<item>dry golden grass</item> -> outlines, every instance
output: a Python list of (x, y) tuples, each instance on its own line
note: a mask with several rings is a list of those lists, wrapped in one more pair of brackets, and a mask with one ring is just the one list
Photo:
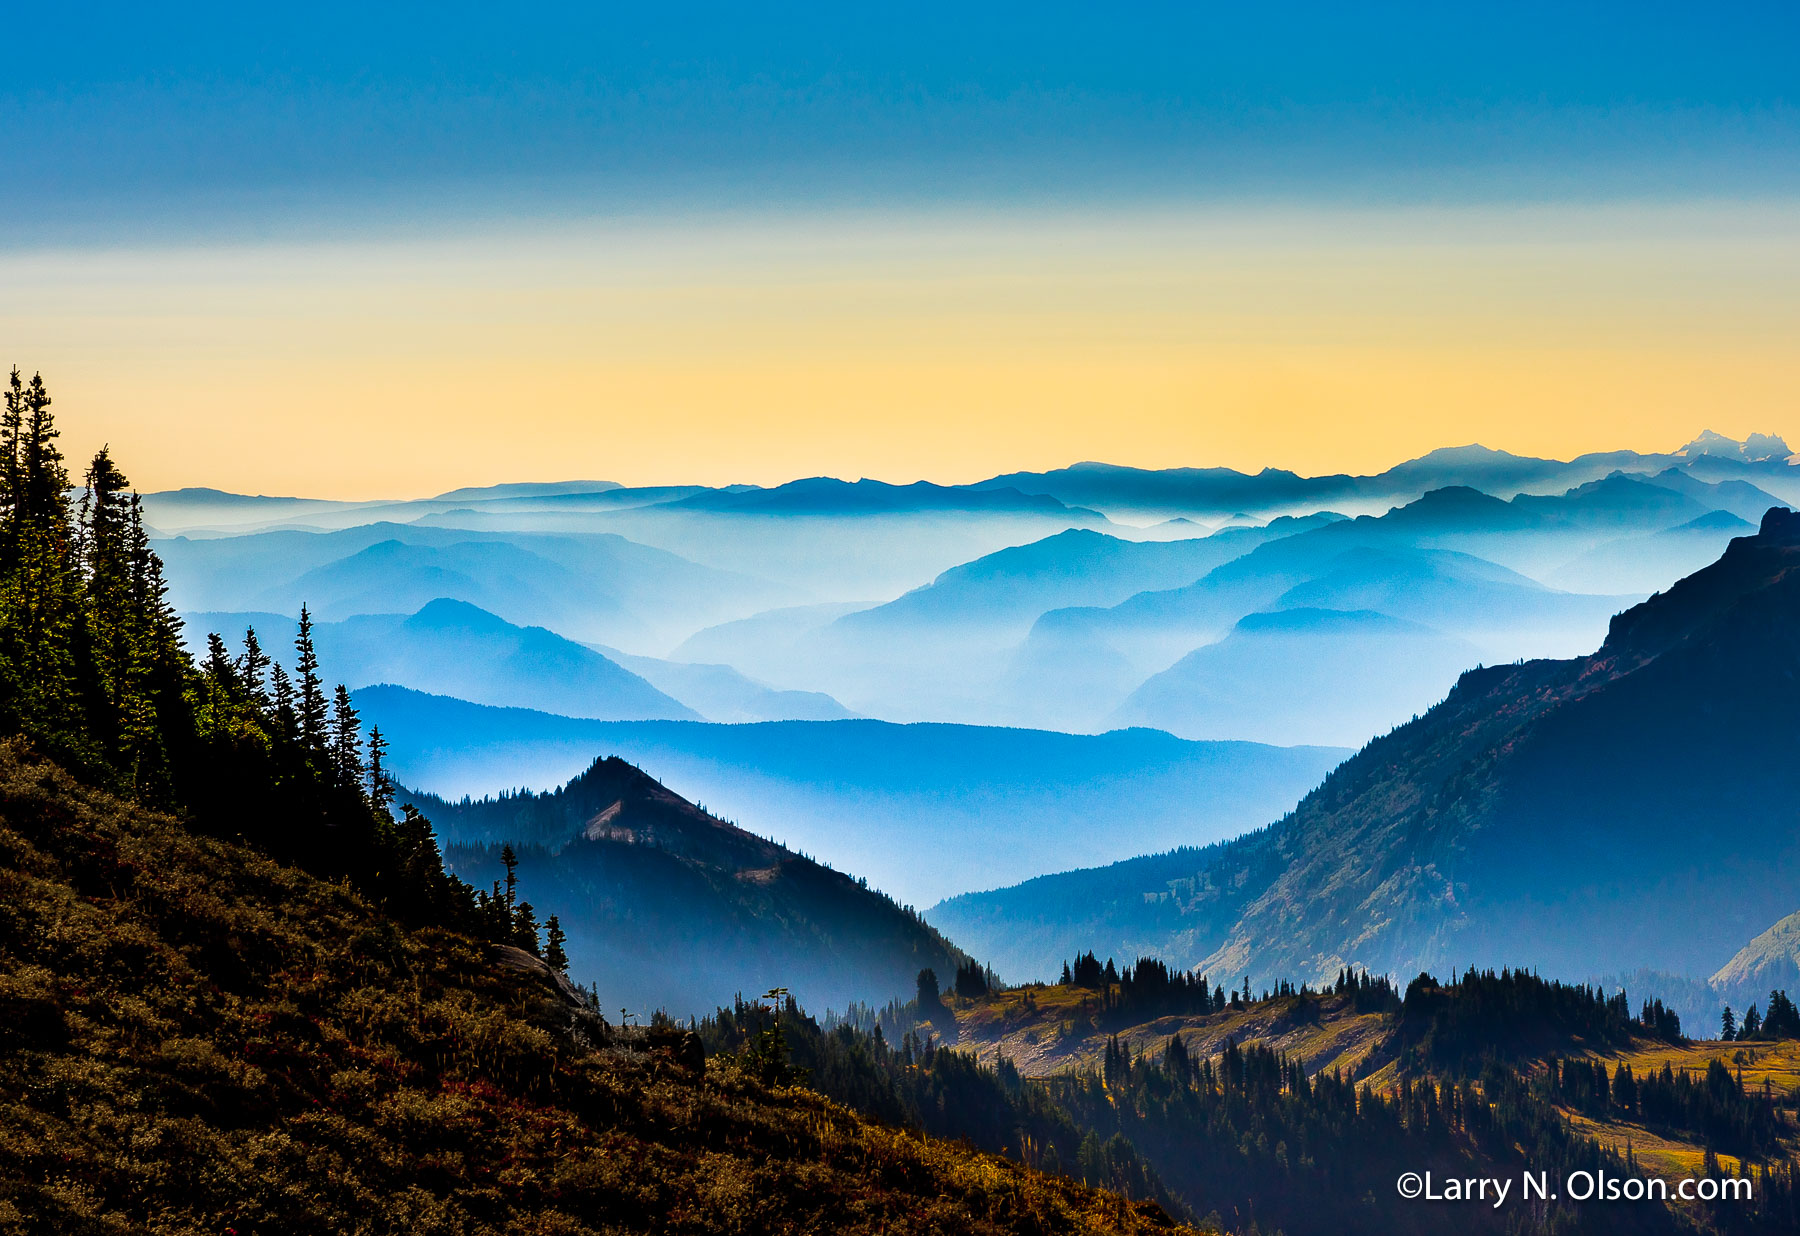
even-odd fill
[[(1660, 1072), (1666, 1064), (1672, 1071), (1704, 1075), (1710, 1062), (1717, 1059), (1741, 1079), (1746, 1091), (1754, 1093), (1768, 1083), (1791, 1124), (1798, 1114), (1794, 1098), (1800, 1086), (1800, 1041), (1746, 1042), (1697, 1041), (1678, 1045), (1639, 1039), (1630, 1050), (1590, 1054), (1607, 1062), (1609, 1071), (1627, 1063), (1638, 1078)], [(1602, 1121), (1576, 1111), (1563, 1111), (1575, 1130), (1622, 1154), (1629, 1146), (1638, 1163), (1649, 1171), (1672, 1179), (1699, 1173), (1706, 1149), (1700, 1142), (1669, 1137), (1628, 1121)], [(1743, 1165), (1734, 1155), (1718, 1154), (1721, 1164), (1731, 1171), (1743, 1171)], [(1789, 1139), (1789, 1153), (1800, 1151), (1800, 1139)]]
[(1357, 1014), (1346, 997), (1330, 996), (1317, 1004), (1317, 1020), (1300, 1015), (1301, 1003), (1297, 997), (1278, 999), (1202, 1016), (1164, 1016), (1129, 1025), (1118, 1025), (1109, 1017), (1096, 1017), (1099, 996), (1093, 990), (1053, 985), (1031, 985), (971, 1000), (951, 1001), (958, 1020), (960, 1049), (973, 1050), (984, 1063), (995, 1063), (1002, 1055), (1027, 1076), (1039, 1077), (1099, 1067), (1111, 1034), (1137, 1054), (1160, 1055), (1176, 1031), (1195, 1058), (1219, 1055), (1228, 1037), (1243, 1045), (1257, 1042), (1301, 1060), (1310, 1073), (1337, 1069), (1358, 1077), (1372, 1063), (1385, 1035), (1385, 1023), (1378, 1013)]

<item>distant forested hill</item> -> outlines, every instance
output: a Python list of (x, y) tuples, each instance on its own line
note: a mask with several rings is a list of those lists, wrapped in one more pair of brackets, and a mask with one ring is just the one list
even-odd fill
[(608, 757), (557, 791), (450, 803), (422, 793), (402, 796), (425, 812), (449, 841), (446, 862), (459, 875), (482, 887), (505, 878), (501, 848), (510, 841), (518, 854), (517, 877), (529, 891), (539, 917), (555, 913), (567, 932), (571, 970), (607, 994), (607, 1000), (645, 1015), (660, 1008), (683, 1015), (702, 1014), (739, 995), (784, 986), (812, 1008), (845, 1007), (855, 1001), (881, 1003), (911, 991), (922, 968), (948, 976), (972, 960), (908, 910), (858, 880), (713, 817), (622, 760)]

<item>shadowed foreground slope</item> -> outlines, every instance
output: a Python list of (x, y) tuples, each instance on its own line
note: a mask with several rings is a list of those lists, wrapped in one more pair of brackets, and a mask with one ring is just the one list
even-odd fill
[(675, 1033), (618, 1032), (579, 1008), (535, 960), (440, 929), (403, 930), (350, 892), (72, 782), (13, 742), (0, 748), (0, 1233), (226, 1232), (1146, 1232), (1172, 1229), (1161, 1212), (942, 1143), (871, 1124), (803, 1089), (766, 1090), (727, 1064), (696, 1070), (690, 1041)]

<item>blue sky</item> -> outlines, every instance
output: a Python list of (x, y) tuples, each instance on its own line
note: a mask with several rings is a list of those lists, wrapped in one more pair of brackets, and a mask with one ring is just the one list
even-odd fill
[(1523, 200), (1655, 195), (1787, 195), (1794, 187), (1800, 120), (1794, 102), (1800, 7), (1789, 5), (1173, 5), (827, 6), (323, 5), (305, 6), (33, 6), (9, 17), (0, 116), (11, 173), (0, 188), (0, 216), (13, 240), (225, 227), (396, 227), (437, 213), (835, 202), (1288, 198)]

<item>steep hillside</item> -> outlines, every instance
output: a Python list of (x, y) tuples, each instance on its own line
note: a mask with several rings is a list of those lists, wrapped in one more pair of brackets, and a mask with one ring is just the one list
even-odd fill
[(911, 990), (921, 968), (949, 975), (969, 958), (911, 912), (859, 881), (718, 819), (678, 796), (635, 767), (615, 757), (597, 761), (585, 773), (554, 792), (450, 803), (424, 795), (402, 795), (432, 818), (447, 840), (446, 865), (479, 888), (504, 878), (499, 847), (509, 841), (519, 849), (518, 874), (540, 918), (555, 913), (567, 933), (571, 973), (642, 1015), (661, 1008), (684, 1016), (703, 1013), (741, 994), (785, 986), (810, 1007), (843, 1007), (856, 1000), (880, 1002)]
[[(1350, 962), (1397, 975), (1466, 963), (1523, 964), (1573, 976), (1648, 968), (1704, 976), (1723, 966), (1746, 939), (1793, 908), (1792, 872), (1800, 846), (1800, 634), (1800, 518), (1778, 508), (1766, 516), (1758, 536), (1737, 539), (1719, 561), (1615, 619), (1605, 645), (1591, 657), (1503, 666), (1467, 673), (1446, 699), (1421, 718), (1368, 745), (1277, 825), (1229, 846), (1195, 855), (1191, 872), (1110, 897), (1107, 915), (1085, 906), (1085, 916), (1141, 918), (1147, 898), (1157, 902), (1163, 956), (1221, 972), (1317, 979)], [(1004, 928), (973, 903), (963, 917), (986, 917), (989, 932)]]
[(9, 742), (0, 758), (0, 1231), (81, 1236), (129, 1232), (918, 1232), (1148, 1232), (1174, 1229), (1159, 1210), (865, 1120), (803, 1089), (770, 1089), (730, 1064), (700, 1063), (692, 1035), (617, 1030), (581, 1007), (535, 958), (442, 930), (405, 930), (350, 892), (78, 785)]

